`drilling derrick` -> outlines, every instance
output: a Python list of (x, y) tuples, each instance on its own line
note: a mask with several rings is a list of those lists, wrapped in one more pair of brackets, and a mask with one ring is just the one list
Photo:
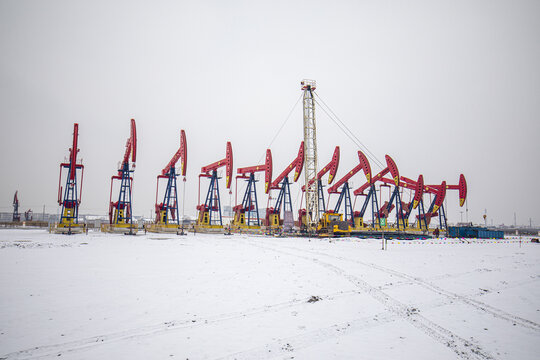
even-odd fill
[(319, 197), (316, 179), (317, 175), (317, 150), (316, 133), (315, 110), (315, 105), (313, 96), (313, 92), (316, 88), (316, 82), (313, 80), (304, 80), (301, 82), (303, 93), (303, 117), (304, 139), (305, 186), (306, 208), (306, 225), (308, 233), (316, 233), (319, 220)]

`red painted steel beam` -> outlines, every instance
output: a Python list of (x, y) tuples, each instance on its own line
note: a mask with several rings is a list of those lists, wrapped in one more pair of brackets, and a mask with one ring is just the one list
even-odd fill
[[(390, 173), (393, 178), (393, 183), (395, 186), (399, 186), (399, 172), (397, 166), (394, 161), (389, 155), (385, 155), (385, 159), (388, 166), (382, 170), (372, 178), (367, 180), (368, 182), (356, 189), (353, 193), (355, 196), (362, 195), (364, 191), (370, 187), (370, 186), (383, 178), (386, 174)], [(366, 159), (364, 155), (365, 161), (367, 161), (367, 157)]]
[(247, 174), (265, 171), (265, 193), (269, 193), (272, 175), (272, 159), (271, 150), (267, 148), (266, 153), (265, 165), (259, 165), (247, 167), (239, 168), (237, 169), (237, 173), (243, 177)]
[(328, 189), (328, 193), (338, 193), (338, 189), (346, 182), (361, 170), (363, 170), (367, 180), (370, 181), (371, 173), (371, 169), (367, 160), (364, 154), (360, 151), (358, 151), (359, 163), (357, 166), (350, 171), (342, 178), (336, 182), (333, 186)]
[[(416, 209), (423, 195), (424, 191), (424, 184), (423, 175), (419, 175), (418, 180), (415, 182), (411, 183), (403, 181), (400, 184), (400, 186), (407, 189), (414, 190), (413, 205), (413, 209)], [(378, 181), (382, 182), (389, 185), (395, 185), (395, 180), (382, 177)]]
[(331, 160), (326, 166), (321, 169), (317, 175), (317, 179), (321, 179), (327, 172), (329, 172), (328, 183), (329, 186), (333, 181), (337, 172), (339, 164), (340, 156), (340, 150), (339, 146), (336, 146)]
[(132, 160), (130, 160), (134, 163), (136, 162), (137, 146), (137, 140), (136, 127), (135, 120), (133, 119), (131, 119), (131, 134), (130, 139), (131, 137), (132, 151)]
[(223, 159), (201, 168), (201, 173), (208, 174), (214, 170), (216, 170), (224, 166), (226, 167), (225, 171), (226, 175), (226, 188), (230, 188), (231, 183), (232, 179), (233, 163), (233, 157), (232, 146), (230, 142), (227, 142), (226, 147), (226, 157)]
[(418, 205), (422, 198), (424, 190), (424, 183), (423, 176), (424, 175), (420, 174), (417, 181), (417, 184), (414, 190), (415, 190), (415, 194), (413, 198), (413, 209), (416, 209)]
[[(464, 205), (466, 199), (467, 193), (467, 184), (464, 175), (460, 174), (459, 184), (455, 185), (445, 185), (446, 190), (458, 190), (459, 192), (460, 208)], [(440, 190), (441, 185), (424, 185), (424, 191), (433, 194), (437, 194)], [(414, 181), (405, 177), (401, 177), (402, 181), (406, 182), (410, 184), (415, 184)]]
[(295, 169), (295, 173), (293, 181), (296, 182), (303, 168), (304, 160), (304, 143), (302, 140), (297, 156), (291, 163), (272, 183), (270, 187), (272, 189), (280, 189), (279, 185), (284, 178), (287, 177), (292, 170)]
[(125, 164), (129, 162), (129, 159), (131, 155), (132, 162), (135, 163), (136, 161), (136, 152), (137, 144), (136, 131), (136, 127), (135, 120), (131, 119), (130, 137), (128, 139), (126, 143), (126, 149), (124, 155), (122, 164)]
[(446, 181), (443, 181), (439, 187), (438, 185), (438, 189), (435, 195), (436, 195), (436, 200), (432, 213), (435, 214), (439, 209), (442, 205), (446, 195)]
[(180, 146), (179, 148), (165, 168), (162, 170), (161, 175), (164, 176), (169, 173), (170, 169), (175, 166), (178, 160), (181, 159), (181, 175), (184, 176), (186, 175), (187, 163), (187, 145), (186, 138), (184, 130), (181, 130), (180, 137)]
[(75, 178), (76, 164), (76, 159), (78, 151), (79, 151), (78, 146), (78, 123), (74, 123), (73, 141), (72, 146), (70, 150), (70, 180), (74, 180)]
[[(316, 177), (317, 180), (320, 180), (325, 174), (329, 172), (328, 182), (329, 186), (333, 181), (337, 172), (339, 164), (340, 156), (340, 150), (339, 146), (336, 146), (331, 161), (319, 171)], [(308, 184), (311, 185), (316, 179), (311, 179)], [(302, 186), (302, 191), (305, 191), (305, 186), (306, 185)]]

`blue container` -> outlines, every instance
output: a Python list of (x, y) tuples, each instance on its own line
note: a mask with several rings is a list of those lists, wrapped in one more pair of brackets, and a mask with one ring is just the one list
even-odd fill
[(504, 239), (504, 231), (490, 230), (480, 227), (466, 226), (464, 227), (448, 227), (448, 233), (449, 237), (456, 238), (479, 238), (488, 239), (492, 238), (499, 239)]

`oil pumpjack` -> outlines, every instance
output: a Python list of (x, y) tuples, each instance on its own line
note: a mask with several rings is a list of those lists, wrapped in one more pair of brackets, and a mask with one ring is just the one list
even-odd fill
[[(291, 198), (289, 178), (288, 177), (292, 170), (295, 170), (293, 182), (297, 181), (302, 171), (304, 162), (304, 144), (302, 141), (297, 156), (286, 168), (270, 185), (269, 198), (270, 203), (270, 191), (273, 189), (279, 190), (279, 194), (273, 207), (267, 207), (265, 220), (265, 224), (269, 229), (287, 232), (291, 232), (294, 225), (294, 218)], [(282, 221), (280, 214), (283, 209), (284, 218)]]
[[(258, 210), (258, 201), (256, 191), (256, 187), (255, 172), (265, 172), (265, 192), (267, 195), (270, 189), (272, 174), (272, 157), (271, 150), (267, 148), (266, 152), (265, 163), (261, 165), (239, 168), (237, 170), (238, 175), (236, 179), (243, 179), (247, 180), (246, 190), (243, 197), (242, 203), (237, 205), (233, 208), (234, 214), (234, 218), (231, 226), (231, 230), (240, 232), (251, 231), (258, 231), (261, 227), (261, 222)], [(235, 189), (239, 189), (237, 185)]]
[(19, 208), (18, 191), (16, 191), (14, 195), (13, 204), (13, 209), (12, 222), (20, 222), (21, 216), (20, 218)]
[[(181, 175), (185, 184), (186, 178), (185, 178), (187, 167), (187, 145), (185, 132), (181, 129), (180, 138), (180, 147), (166, 166), (157, 177), (156, 192), (155, 215), (156, 213), (155, 223), (146, 227), (149, 232), (174, 232), (178, 235), (184, 235), (183, 220), (180, 219), (178, 191), (177, 190), (177, 177)], [(167, 183), (164, 194), (163, 201), (158, 204), (158, 199), (160, 179), (166, 179)], [(180, 164), (179, 173), (177, 173), (176, 164), (180, 159)], [(186, 200), (182, 197), (182, 203)]]
[[(78, 123), (74, 124), (72, 147), (69, 150), (70, 153), (68, 162), (64, 162), (60, 164), (60, 170), (58, 192), (58, 203), (62, 208), (59, 222), (49, 228), (50, 232), (66, 234), (82, 233), (85, 229), (85, 225), (79, 224), (78, 215), (78, 211), (82, 195), (82, 186), (84, 171), (84, 167), (81, 163), (77, 163), (78, 143)], [(66, 172), (66, 177), (65, 188), (62, 187), (62, 174)], [(79, 184), (77, 178), (78, 171), (82, 174)]]
[[(226, 188), (230, 189), (232, 179), (233, 163), (233, 155), (231, 142), (227, 142), (226, 147), (226, 157), (223, 159), (201, 168), (201, 173), (199, 176), (199, 204), (197, 207), (198, 214), (196, 224), (193, 230), (203, 232), (223, 232), (223, 221), (221, 207), (221, 198), (220, 200), (218, 169), (225, 166)], [(201, 177), (210, 178), (210, 182), (207, 193), (206, 198), (204, 203), (200, 203), (200, 181)]]
[[(126, 143), (126, 147), (123, 159), (119, 167), (117, 175), (112, 175), (111, 180), (109, 207), (109, 224), (102, 224), (101, 230), (105, 232), (122, 233), (131, 235), (135, 235), (138, 230), (138, 224), (133, 224), (132, 209), (132, 189), (133, 179), (132, 174), (135, 168), (137, 144), (136, 125), (134, 119), (131, 119), (130, 136)], [(117, 200), (113, 202), (113, 186), (116, 181), (120, 181), (120, 187)]]

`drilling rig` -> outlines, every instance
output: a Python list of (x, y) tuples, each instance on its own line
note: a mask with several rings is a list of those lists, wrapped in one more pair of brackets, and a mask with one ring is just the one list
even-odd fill
[[(156, 216), (154, 224), (147, 226), (147, 230), (151, 232), (176, 232), (177, 235), (185, 235), (183, 225), (183, 218), (181, 223), (178, 203), (177, 176), (182, 175), (184, 184), (186, 180), (187, 156), (187, 146), (185, 132), (181, 129), (180, 138), (180, 147), (166, 166), (157, 177), (156, 192), (155, 214)], [(158, 204), (159, 185), (161, 180), (167, 180), (167, 183), (164, 194), (163, 201)], [(178, 174), (176, 171), (176, 164), (180, 159), (180, 169)], [(184, 203), (184, 197), (181, 202)]]
[[(86, 227), (78, 223), (78, 211), (82, 196), (82, 186), (84, 171), (84, 167), (81, 163), (77, 163), (78, 143), (78, 125), (76, 122), (74, 126), (72, 147), (69, 150), (69, 162), (60, 163), (60, 170), (58, 190), (58, 202), (62, 207), (60, 221), (48, 230), (51, 232), (60, 233), (69, 235), (82, 232)], [(61, 187), (63, 170), (67, 170), (65, 186), (65, 190)], [(79, 184), (77, 184), (77, 175), (79, 169), (81, 174), (81, 179)]]
[(316, 82), (313, 80), (303, 80), (301, 83), (301, 88), (303, 91), (303, 118), (304, 140), (305, 186), (306, 208), (306, 229), (308, 234), (316, 234), (319, 223), (319, 197), (316, 179), (318, 170), (317, 155), (316, 125), (315, 116), (315, 104), (313, 92), (316, 88)]
[[(102, 224), (101, 230), (105, 232), (122, 233), (131, 235), (135, 235), (138, 230), (138, 224), (133, 225), (132, 210), (132, 187), (133, 179), (132, 174), (135, 168), (137, 144), (136, 127), (135, 120), (131, 118), (130, 136), (126, 143), (124, 156), (120, 164), (117, 175), (112, 175), (111, 180), (109, 206), (109, 224)], [(113, 202), (113, 186), (118, 181), (120, 186), (117, 201)]]
[[(219, 188), (219, 179), (217, 170), (222, 167), (225, 167), (226, 181), (226, 188), (230, 189), (233, 167), (233, 156), (231, 143), (227, 141), (226, 148), (226, 157), (223, 159), (201, 168), (201, 173), (199, 176), (199, 197), (198, 201), (199, 205), (197, 206), (198, 214), (196, 225), (194, 230), (204, 232), (223, 232), (223, 222), (221, 208), (221, 204)], [(200, 203), (200, 181), (201, 177), (210, 178), (210, 182), (204, 205)]]

